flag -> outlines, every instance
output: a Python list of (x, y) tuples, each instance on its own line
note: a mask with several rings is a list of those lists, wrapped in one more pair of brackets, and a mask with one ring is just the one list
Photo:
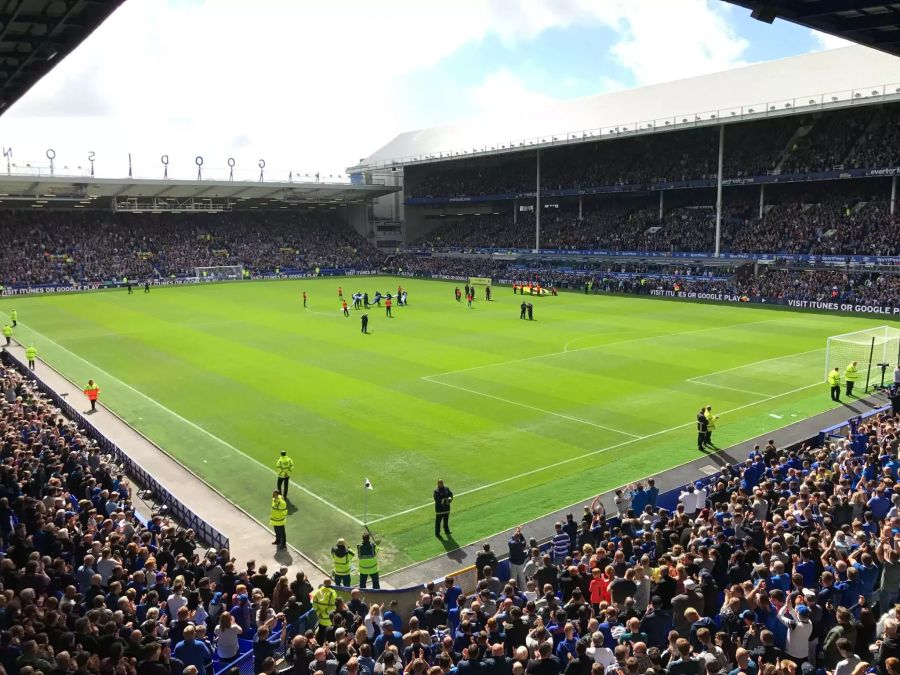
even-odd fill
[(373, 488), (371, 483), (368, 478), (364, 478), (364, 488), (367, 490), (372, 490)]

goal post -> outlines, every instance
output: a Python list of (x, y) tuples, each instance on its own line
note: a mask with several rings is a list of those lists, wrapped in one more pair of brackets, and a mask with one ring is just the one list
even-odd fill
[(859, 374), (858, 385), (864, 386), (864, 392), (868, 392), (881, 384), (882, 378), (881, 364), (895, 365), (900, 363), (900, 330), (887, 325), (828, 337), (826, 346), (825, 375), (826, 380), (830, 371), (837, 367), (842, 377), (847, 365), (856, 360)]
[(246, 277), (243, 266), (239, 265), (231, 265), (229, 266), (219, 266), (195, 267), (195, 277), (198, 282), (209, 282), (229, 280), (240, 280)]

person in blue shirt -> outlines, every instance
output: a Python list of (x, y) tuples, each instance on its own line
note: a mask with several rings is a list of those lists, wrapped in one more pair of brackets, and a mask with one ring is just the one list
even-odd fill
[(399, 606), (398, 600), (392, 600), (389, 605), (389, 609), (384, 612), (383, 615), (384, 620), (390, 621), (393, 627), (398, 630), (402, 630), (403, 624), (402, 619), (397, 611)]
[(462, 620), (454, 635), (453, 651), (460, 653), (466, 648), (473, 642), (473, 625), (467, 620)]
[(671, 612), (663, 609), (663, 599), (659, 596), (653, 596), (651, 599), (651, 604), (641, 620), (640, 627), (640, 631), (648, 635), (648, 645), (662, 649), (665, 647), (668, 633), (672, 628), (673, 624)]
[(394, 629), (393, 621), (387, 620), (382, 622), (381, 633), (374, 641), (373, 646), (376, 658), (390, 645), (395, 645), (401, 654), (404, 648), (403, 643), (403, 637), (401, 633)]
[(657, 502), (659, 494), (659, 489), (655, 485), (655, 480), (651, 477), (648, 481), (648, 487), (646, 491), (647, 497), (647, 503), (655, 510), (657, 507)]
[(791, 589), (791, 580), (790, 575), (786, 573), (784, 564), (780, 561), (775, 561), (772, 565), (772, 572), (767, 581), (767, 585), (769, 589), (777, 588), (787, 594)]
[(835, 586), (842, 592), (839, 601), (839, 605), (844, 607), (851, 608), (857, 605), (859, 597), (865, 595), (865, 590), (863, 585), (859, 578), (859, 571), (854, 567), (847, 568), (847, 580), (839, 583)]
[(884, 462), (882, 468), (888, 470), (892, 479), (896, 482), (900, 476), (900, 460), (892, 458), (887, 454), (887, 461)]
[(445, 606), (449, 608), (455, 607), (457, 598), (462, 593), (462, 589), (459, 586), (455, 585), (455, 579), (451, 576), (447, 576), (444, 581), (445, 589), (443, 594)]
[(629, 493), (631, 500), (631, 507), (636, 514), (641, 514), (648, 502), (648, 497), (641, 483), (637, 483)]
[(450, 629), (455, 633), (460, 624), (461, 618), (461, 614), (464, 610), (466, 599), (463, 594), (458, 594), (456, 600), (456, 606), (452, 608), (448, 611), (448, 624)]
[(568, 663), (570, 654), (573, 659), (576, 657), (576, 648), (579, 640), (574, 625), (570, 623), (566, 623), (564, 627), (564, 638), (556, 645), (555, 654), (561, 663)]
[(803, 547), (800, 551), (799, 556), (794, 557), (794, 566), (795, 572), (800, 574), (803, 578), (804, 587), (812, 588), (816, 587), (819, 574), (817, 564), (810, 559), (812, 555), (810, 549)]
[(883, 486), (879, 485), (875, 490), (875, 494), (869, 500), (867, 504), (876, 520), (881, 521), (886, 517), (892, 506), (891, 500), (885, 497), (885, 491)]
[[(880, 579), (881, 574), (881, 570), (880, 566), (876, 564), (871, 554), (867, 552), (863, 552), (859, 557), (860, 552), (868, 549), (868, 545), (863, 549), (857, 549), (850, 557), (857, 572), (859, 581), (862, 586), (864, 595), (867, 601), (871, 603), (875, 601), (876, 595), (875, 589)], [(862, 562), (856, 561), (858, 556)]]
[(614, 649), (617, 645), (617, 641), (612, 634), (612, 629), (617, 626), (620, 625), (617, 618), (617, 609), (613, 606), (607, 609), (606, 614), (606, 619), (604, 622), (600, 623), (597, 630), (604, 636), (604, 646), (610, 649)]
[(565, 610), (559, 609), (550, 620), (546, 627), (552, 638), (553, 639), (554, 649), (565, 639), (565, 627), (567, 623), (567, 616)]
[[(187, 625), (183, 632), (183, 640), (177, 643), (172, 653), (175, 658), (181, 661), (187, 666), (191, 665), (195, 666), (200, 673), (204, 673), (207, 666), (212, 663), (212, 654), (210, 648), (205, 642), (195, 639), (196, 633), (196, 628), (192, 625)], [(261, 672), (257, 667), (256, 672)]]

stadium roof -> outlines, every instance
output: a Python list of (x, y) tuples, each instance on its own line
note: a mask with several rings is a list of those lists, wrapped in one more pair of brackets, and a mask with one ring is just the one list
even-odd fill
[(136, 211), (173, 210), (192, 211), (244, 209), (249, 208), (277, 208), (293, 206), (322, 206), (333, 207), (368, 203), (375, 199), (400, 189), (381, 185), (359, 185), (344, 183), (304, 183), (270, 182), (109, 179), (86, 177), (39, 177), (15, 175), (0, 175), (0, 208), (97, 208)]
[(752, 17), (769, 24), (779, 18), (893, 54), (900, 57), (900, 2), (892, 2), (864, 0), (726, 0), (724, 1), (752, 10)]
[(758, 118), (894, 100), (900, 100), (900, 58), (856, 45), (823, 51), (675, 81), (551, 104), (530, 110), (517, 110), (502, 117), (481, 118), (439, 127), (402, 133), (349, 171), (509, 152), (532, 147), (545, 147), (614, 137)]
[(96, 29), (125, 0), (0, 0), (0, 115), (6, 110)]

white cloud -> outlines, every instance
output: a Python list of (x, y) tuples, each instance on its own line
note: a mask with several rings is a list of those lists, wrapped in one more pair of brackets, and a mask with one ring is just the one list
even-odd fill
[(853, 44), (855, 44), (842, 38), (818, 31), (814, 30), (810, 30), (811, 35), (817, 48), (822, 50), (827, 49), (831, 49), (843, 47)]
[(488, 9), (491, 32), (495, 33), (505, 45), (513, 45), (523, 40), (532, 39), (547, 29), (567, 27), (584, 15), (579, 0), (489, 0)]
[[(400, 96), (412, 74), (434, 66), (467, 45), (493, 34), (509, 45), (528, 42), (548, 29), (590, 25), (612, 28), (619, 36), (609, 48), (623, 72), (597, 72), (598, 91), (621, 89), (627, 81), (643, 84), (686, 77), (739, 65), (748, 44), (726, 23), (727, 11), (715, 0), (461, 0), (453, 4), (417, 0), (300, 2), (296, 0), (210, 0), (181, 6), (166, 0), (129, 0), (71, 56), (60, 64), (0, 120), (0, 141), (14, 147), (17, 160), (42, 157), (46, 148), (55, 147), (58, 165), (85, 165), (88, 150), (97, 152), (97, 171), (103, 175), (125, 175), (129, 151), (140, 174), (161, 175), (160, 154), (171, 156), (170, 175), (195, 175), (194, 155), (205, 156), (204, 174), (227, 177), (226, 157), (237, 159), (237, 175), (256, 179), (258, 158), (267, 159), (267, 175), (314, 172), (337, 173), (405, 130), (431, 125), (442, 109), (440, 101)], [(498, 117), (553, 101), (514, 71), (489, 64), (480, 85), (458, 94), (471, 106), (471, 114)]]
[(505, 68), (501, 68), (485, 77), (481, 83), (469, 91), (468, 95), (473, 107), (473, 116), (482, 117), (503, 117), (511, 111), (530, 109), (544, 106), (554, 101), (553, 97), (528, 87), (522, 78)]
[[(46, 77), (0, 120), (0, 138), (21, 158), (42, 157), (49, 146), (74, 166), (90, 149), (97, 152), (99, 172), (122, 175), (127, 171), (127, 153), (132, 151), (136, 163), (161, 174), (160, 154), (171, 155), (170, 175), (179, 163), (192, 172), (194, 155), (205, 155), (207, 167), (223, 167), (231, 155), (255, 177), (258, 158), (284, 172), (337, 171), (352, 163), (400, 131), (417, 125), (420, 111), (395, 105), (393, 91), (410, 73), (433, 66), (471, 41), (479, 40), (496, 29), (511, 41), (540, 31), (550, 17), (544, 10), (523, 22), (505, 21), (496, 0), (466, 0), (452, 5), (405, 0), (374, 4), (365, 0), (335, 0), (319, 3), (278, 0), (214, 0), (181, 7), (164, 0), (129, 0), (75, 52)], [(433, 104), (422, 101), (422, 110)]]
[(597, 20), (619, 32), (620, 37), (610, 50), (618, 62), (631, 73), (636, 83), (640, 85), (670, 81), (735, 67), (743, 64), (742, 56), (750, 44), (739, 36), (727, 22), (727, 9), (722, 9), (721, 3), (710, 0), (681, 0), (677, 2), (653, 0), (606, 0), (588, 4)]

